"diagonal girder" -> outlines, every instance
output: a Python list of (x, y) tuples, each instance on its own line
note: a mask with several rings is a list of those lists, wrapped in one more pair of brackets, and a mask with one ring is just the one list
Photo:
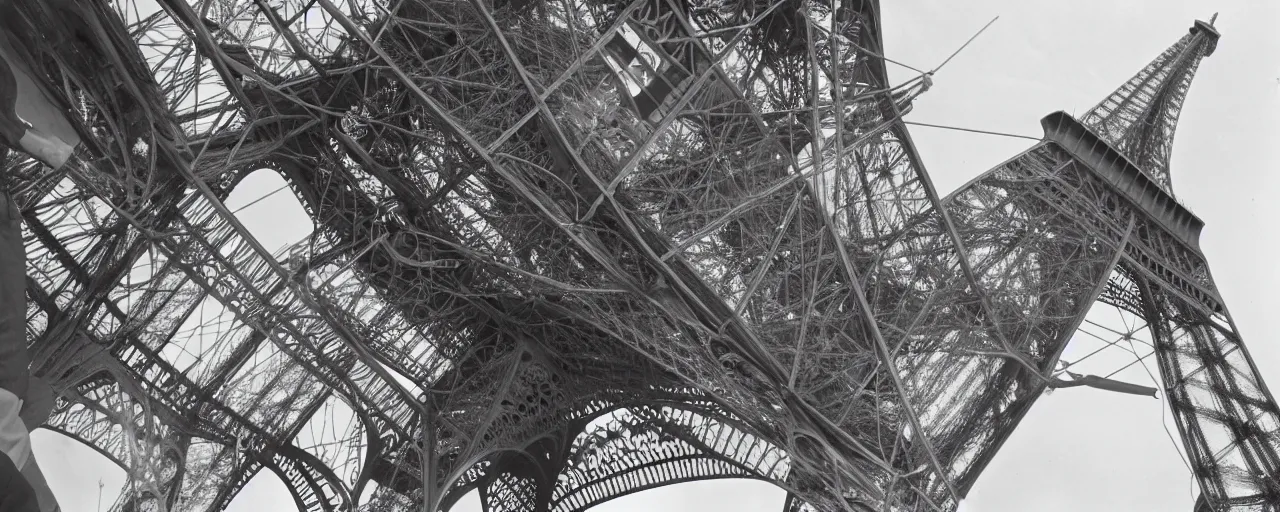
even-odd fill
[[(452, 491), (487, 479), (485, 499), (506, 508), (548, 507), (555, 494), (509, 454), (576, 431), (573, 422), (623, 403), (708, 401), (748, 435), (790, 457), (786, 472), (766, 475), (818, 509), (950, 509), (1044, 387), (1057, 354), (1094, 298), (1150, 310), (1146, 279), (1199, 314), (1226, 314), (1202, 264), (1176, 250), (1185, 233), (1158, 230), (1091, 178), (1078, 154), (1044, 143), (945, 200), (937, 196), (899, 120), (929, 79), (893, 86), (886, 82), (875, 2), (716, 4), (659, 1), (567, 3), (419, 1), (288, 2), (167, 2), (152, 12), (97, 2), (68, 2), (55, 8), (99, 15), (90, 38), (58, 40), (59, 29), (42, 35), (42, 71), (90, 97), (63, 96), (88, 141), (67, 185), (89, 192), (112, 222), (83, 234), (32, 225), (40, 242), (30, 278), (50, 297), (32, 318), (52, 327), (36, 346), (64, 379), (80, 381), (54, 354), (84, 355), (94, 337), (108, 341), (114, 369), (168, 403), (211, 400), (263, 426), (303, 387), (327, 388), (272, 430), (286, 442), (328, 396), (346, 403), (368, 439), (343, 438), (344, 453), (363, 453), (358, 474), (324, 477), (353, 497), (370, 481), (379, 483), (374, 502), (401, 507), (451, 503)], [(1182, 417), (1191, 438), (1241, 453), (1233, 468), (1265, 474), (1271, 459), (1254, 434), (1231, 418), (1263, 402), (1255, 377), (1233, 378), (1218, 361), (1244, 351), (1191, 328), (1184, 310), (1170, 310), (1165, 360), (1197, 354), (1206, 389), (1235, 402), (1218, 410), (1193, 404)], [(688, 440), (675, 452), (641, 441), (639, 453), (615, 452), (583, 477), (610, 490), (580, 489), (591, 503), (660, 483), (742, 474), (745, 456)], [(220, 202), (231, 181), (260, 166), (284, 175), (319, 231), (283, 256), (269, 254)], [(286, 446), (263, 450), (256, 463), (232, 463), (225, 445), (171, 468), (225, 474), (198, 491), (217, 509), (260, 467), (281, 474), (295, 491), (316, 485), (287, 461), (308, 457)], [(242, 328), (222, 330), (212, 350), (184, 336), (182, 326), (203, 313), (212, 304)], [(134, 285), (123, 273), (148, 251), (159, 263), (153, 285)], [(246, 381), (282, 390), (234, 398)], [(196, 193), (156, 185), (178, 173)], [(650, 421), (636, 439), (672, 428)], [(153, 330), (125, 315), (134, 311), (156, 321)], [(24, 0), (26, 20), (48, 20)], [(1107, 282), (1117, 264), (1129, 280)], [(697, 452), (710, 460), (680, 469)], [(199, 346), (194, 364), (178, 352)], [(294, 494), (306, 507), (325, 501)]]

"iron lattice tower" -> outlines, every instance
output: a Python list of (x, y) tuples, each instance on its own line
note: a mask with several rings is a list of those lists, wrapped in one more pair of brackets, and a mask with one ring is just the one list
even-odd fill
[[(1198, 20), (1186, 35), (1079, 120), (1059, 111), (1042, 119), (1045, 141), (981, 176), (945, 200), (972, 259), (975, 268), (1018, 261), (1019, 271), (1001, 270), (1001, 285), (986, 287), (992, 301), (1047, 297), (1058, 302), (1054, 318), (1023, 304), (1025, 316), (997, 322), (1015, 329), (1045, 329), (1028, 337), (1023, 353), (1044, 371), (1056, 363), (1069, 337), (1095, 301), (1127, 311), (1144, 321), (1149, 329), (1165, 392), (1202, 493), (1200, 505), (1226, 510), (1273, 510), (1280, 505), (1280, 456), (1280, 418), (1276, 403), (1259, 375), (1211, 278), (1198, 242), (1203, 222), (1174, 199), (1168, 163), (1178, 116), (1199, 61), (1214, 52), (1219, 36), (1211, 24)], [(991, 431), (1007, 435), (1044, 388), (1033, 380), (1015, 381), (1012, 389), (1027, 387), (1029, 394), (1015, 391)], [(983, 453), (960, 481), (967, 489), (1000, 443)], [(1003, 233), (993, 237), (992, 226)], [(1006, 241), (1011, 233), (1020, 241)]]
[[(260, 470), (279, 474), (302, 510), (444, 508), (476, 488), (488, 510), (580, 510), (630, 492), (682, 481), (725, 477), (762, 478), (788, 490), (788, 510), (952, 510), (1045, 387), (1064, 384), (1052, 375), (1058, 355), (1095, 300), (1149, 320), (1168, 396), (1207, 502), (1222, 510), (1275, 510), (1277, 412), (1210, 280), (1196, 241), (1201, 223), (1173, 199), (1167, 169), (1174, 124), (1197, 62), (1213, 50), (1218, 33), (1203, 23), (1080, 121), (1060, 113), (1045, 118), (1046, 140), (946, 198), (938, 196), (901, 120), (929, 77), (894, 86), (886, 78), (876, 2), (405, 0), (312, 0), (196, 1), (13, 0), (0, 5), (6, 55), (70, 122), (44, 119), (41, 126), (79, 143), (74, 159), (55, 172), (11, 151), (5, 164), (28, 227), (27, 316), (34, 371), (54, 383), (60, 397), (50, 427), (94, 447), (126, 469), (133, 480), (113, 509), (220, 510)], [(222, 203), (246, 176), (260, 168), (280, 174), (315, 222), (316, 233), (278, 255), (269, 252)], [(192, 337), (193, 321), (213, 331)]]

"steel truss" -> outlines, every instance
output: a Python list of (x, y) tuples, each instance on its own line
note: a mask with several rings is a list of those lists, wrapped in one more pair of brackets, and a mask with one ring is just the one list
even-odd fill
[[(1167, 166), (1173, 129), (1196, 65), (1216, 44), (1217, 32), (1204, 22), (1078, 122), (1061, 113), (1045, 118), (1046, 140), (944, 199), (934, 188), (901, 120), (930, 77), (892, 86), (886, 76), (877, 2), (613, 1), (310, 0), (196, 1), (14, 0), (0, 7), (0, 23), (47, 95), (64, 107), (82, 141), (72, 162), (56, 173), (12, 152), (5, 163), (28, 226), (28, 321), (36, 372), (54, 383), (61, 397), (49, 426), (95, 448), (128, 470), (132, 481), (113, 509), (222, 510), (257, 471), (278, 474), (304, 511), (446, 508), (477, 488), (487, 510), (578, 510), (651, 487), (707, 478), (756, 478), (788, 490), (788, 510), (953, 510), (1037, 397), (1058, 381), (1057, 357), (1096, 300), (1123, 308), (1149, 321), (1167, 395), (1207, 502), (1224, 510), (1276, 510), (1278, 413), (1210, 279), (1197, 243), (1200, 222), (1173, 200)], [(273, 255), (222, 204), (243, 178), (259, 168), (280, 174), (316, 224), (315, 235)]]

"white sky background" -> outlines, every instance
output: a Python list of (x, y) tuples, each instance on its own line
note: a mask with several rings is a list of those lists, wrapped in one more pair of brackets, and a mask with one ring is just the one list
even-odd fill
[[(1001, 19), (935, 76), (935, 87), (919, 99), (908, 120), (1040, 137), (1039, 119), (1054, 110), (1083, 113), (1185, 33), (1194, 19), (1221, 12), (1217, 25), (1223, 36), (1216, 53), (1203, 61), (1182, 113), (1171, 164), (1176, 195), (1207, 223), (1200, 241), (1214, 278), (1257, 364), (1274, 389), (1280, 388), (1280, 325), (1267, 323), (1279, 308), (1280, 270), (1274, 262), (1280, 250), (1280, 232), (1272, 223), (1280, 213), (1280, 107), (1280, 6), (1268, 0), (1223, 2), (975, 0), (959, 3), (943, 0), (889, 0), (882, 5), (887, 56), (922, 69), (932, 69), (994, 15)], [(963, 512), (1044, 511), (1190, 511), (1193, 501), (1189, 474), (1161, 424), (1165, 401), (1074, 387), (1041, 398), (960, 507)], [(123, 480), (123, 473), (91, 450), (45, 430), (34, 435), (37, 454), (66, 512), (98, 511), (98, 481), (103, 480), (102, 511), (111, 505)], [(1028, 140), (914, 127), (912, 134), (939, 191), (945, 194), (1030, 145)], [(760, 482), (720, 481), (679, 485), (640, 493), (598, 507), (602, 511), (779, 511), (782, 491)], [(241, 215), (271, 251), (311, 230), (300, 209), (281, 194), (246, 209)], [(264, 472), (231, 504), (233, 512), (292, 510), (292, 502), (275, 476)], [(280, 186), (275, 176), (254, 175), (231, 203), (233, 209)], [(1090, 371), (1105, 372), (1133, 361), (1130, 355), (1118, 352), (1095, 357)], [(1133, 383), (1151, 384), (1140, 365), (1116, 376)], [(890, 65), (894, 81), (910, 79), (912, 72)], [(1064, 356), (1071, 361), (1085, 346), (1077, 340)], [(473, 496), (456, 509), (468, 512), (479, 510)]]

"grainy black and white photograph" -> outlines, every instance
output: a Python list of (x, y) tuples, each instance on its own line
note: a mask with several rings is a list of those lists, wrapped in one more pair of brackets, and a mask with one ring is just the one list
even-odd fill
[(0, 0), (0, 512), (1280, 512), (1280, 408), (1268, 383), (1280, 384), (1280, 181), (1280, 4), (1271, 1), (819, 0)]

